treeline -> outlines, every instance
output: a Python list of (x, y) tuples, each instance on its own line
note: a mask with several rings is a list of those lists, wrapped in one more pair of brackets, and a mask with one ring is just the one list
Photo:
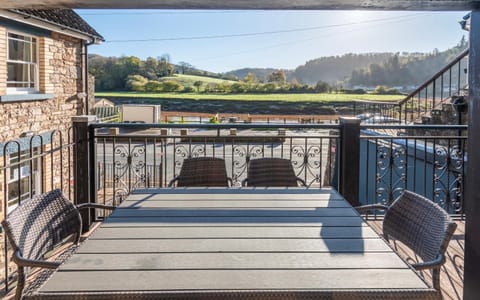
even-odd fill
[[(430, 53), (385, 53), (347, 54), (340, 56), (324, 57), (309, 61), (293, 70), (265, 69), (243, 69), (221, 74), (200, 70), (186, 62), (180, 62), (176, 65), (171, 63), (168, 54), (156, 58), (150, 57), (144, 60), (134, 56), (112, 57), (105, 57), (97, 55), (89, 55), (89, 70), (95, 77), (95, 86), (97, 91), (121, 91), (119, 90), (154, 92), (198, 92), (221, 93), (260, 93), (293, 92), (303, 93), (316, 92), (348, 92), (355, 88), (361, 87), (367, 89), (372, 89), (378, 86), (403, 87), (403, 91), (418, 86), (451, 61), (468, 46), (464, 37), (455, 47), (442, 52), (435, 50)], [(184, 74), (206, 77), (190, 83), (180, 80), (175, 74)], [(377, 91), (383, 93), (390, 89), (385, 87)], [(218, 79), (210, 83), (208, 78)], [(393, 89), (386, 93), (394, 93)]]
[[(323, 93), (338, 89), (338, 87), (332, 86), (325, 82), (320, 81), (313, 85), (303, 84), (295, 80), (288, 82), (285, 70), (274, 70), (267, 76), (266, 80), (259, 79), (252, 73), (247, 73), (244, 78), (239, 79), (229, 74), (218, 74), (200, 70), (185, 62), (181, 62), (176, 65), (170, 63), (168, 55), (164, 55), (158, 58), (148, 57), (146, 61), (134, 56), (112, 57), (105, 57), (98, 55), (89, 55), (89, 72), (95, 76), (95, 87), (97, 91), (120, 91), (153, 92), (170, 92), (243, 93), (278, 93), (285, 92), (308, 93), (312, 92)], [(190, 81), (184, 79), (183, 75), (190, 75), (199, 76), (198, 80)]]
[[(429, 53), (412, 53), (408, 52), (394, 53), (372, 53), (356, 54), (352, 53), (336, 56), (323, 57), (311, 60), (293, 70), (285, 70), (288, 81), (297, 81), (303, 84), (314, 84), (321, 80), (332, 85), (340, 85), (348, 87), (361, 86), (372, 88), (378, 85), (397, 86), (411, 87), (420, 85), (448, 63), (467, 47), (467, 40), (463, 37), (457, 45), (445, 51), (439, 51), (435, 49)], [(276, 69), (252, 68), (231, 71), (226, 74), (243, 78), (246, 73), (252, 73), (261, 80), (265, 78)]]
[(181, 62), (177, 65), (172, 64), (168, 54), (155, 58), (151, 56), (144, 60), (134, 56), (110, 57), (104, 57), (99, 55), (89, 54), (89, 72), (95, 76), (95, 89), (101, 91), (128, 90), (134, 90), (140, 86), (146, 85), (146, 90), (157, 90), (161, 87), (170, 91), (182, 90), (181, 86), (178, 82), (172, 81), (163, 82), (165, 77), (170, 77), (177, 73), (195, 75), (228, 80), (233, 78), (227, 75), (210, 72), (197, 69), (185, 62)]
[[(417, 86), (427, 80), (436, 72), (453, 60), (457, 56), (466, 49), (467, 45), (465, 38), (462, 38), (458, 45), (445, 51), (441, 52), (436, 49), (430, 53), (411, 55), (413, 54), (406, 55), (397, 53), (383, 62), (370, 64), (367, 68), (353, 70), (348, 81), (349, 85), (354, 86), (371, 86), (376, 85), (399, 86)], [(451, 74), (453, 78), (457, 74)]]
[(104, 91), (117, 90), (125, 90), (128, 76), (133, 75), (137, 75), (149, 80), (157, 80), (162, 77), (166, 76), (170, 76), (174, 74), (175, 70), (174, 66), (169, 61), (168, 55), (164, 55), (158, 58), (149, 57), (144, 61), (135, 56), (113, 57), (105, 57), (97, 55), (89, 55), (89, 72), (95, 76), (95, 86), (96, 90)]

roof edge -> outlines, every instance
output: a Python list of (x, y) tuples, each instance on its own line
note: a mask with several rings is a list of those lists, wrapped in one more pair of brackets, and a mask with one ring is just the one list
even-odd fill
[(37, 16), (20, 11), (16, 9), (8, 9), (4, 10), (0, 10), (0, 16), (13, 19), (15, 21), (49, 30), (59, 33), (67, 35), (94, 43), (104, 42), (105, 40), (101, 35), (97, 35), (93, 34), (68, 26), (64, 24), (60, 24), (52, 21), (41, 18)]

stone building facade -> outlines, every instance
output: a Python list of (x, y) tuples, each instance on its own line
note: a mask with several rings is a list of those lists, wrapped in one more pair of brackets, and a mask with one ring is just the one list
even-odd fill
[[(0, 10), (0, 220), (22, 200), (32, 195), (58, 188), (62, 188), (66, 194), (73, 195), (73, 174), (72, 117), (86, 113), (86, 101), (93, 102), (93, 78), (89, 78), (86, 68), (87, 45), (104, 39), (102, 37), (72, 10)], [(5, 262), (3, 236), (0, 241), (0, 282), (4, 281), (6, 276), (3, 266)]]

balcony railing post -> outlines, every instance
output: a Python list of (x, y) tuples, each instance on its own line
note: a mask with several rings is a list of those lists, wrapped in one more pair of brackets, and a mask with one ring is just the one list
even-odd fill
[(340, 123), (341, 127), (340, 132), (340, 152), (339, 164), (340, 168), (339, 185), (339, 191), (349, 203), (355, 206), (359, 205), (359, 179), (360, 169), (359, 171), (360, 163), (360, 120), (356, 118), (340, 118)]
[[(91, 162), (94, 158), (92, 151), (93, 148), (90, 142), (92, 138), (89, 129), (89, 125), (96, 122), (96, 116), (90, 115), (85, 115), (81, 116), (76, 116), (72, 117), (74, 138), (74, 179), (74, 191), (76, 204), (89, 203), (93, 200), (92, 188), (94, 184), (94, 178), (92, 177)], [(89, 230), (93, 216), (94, 216), (90, 210), (81, 210), (83, 226), (82, 231), (85, 232)]]
[(468, 79), (469, 77), (468, 116), (468, 154), (467, 173), (465, 187), (465, 199), (464, 208), (466, 213), (465, 232), (464, 289), (463, 299), (468, 300), (478, 299), (480, 292), (480, 274), (479, 270), (480, 260), (480, 236), (477, 231), (480, 227), (480, 189), (479, 180), (480, 174), (478, 166), (480, 165), (480, 157), (478, 154), (480, 147), (480, 141), (478, 137), (478, 133), (480, 129), (480, 26), (480, 11), (476, 10), (471, 13), (470, 24), (470, 49)]

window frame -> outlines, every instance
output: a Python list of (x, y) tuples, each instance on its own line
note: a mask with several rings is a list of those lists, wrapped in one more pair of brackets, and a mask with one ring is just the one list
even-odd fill
[[(37, 36), (18, 31), (12, 30), (7, 30), (6, 39), (6, 56), (7, 72), (6, 91), (7, 95), (24, 95), (38, 93), (39, 91), (39, 75), (40, 71), (39, 52), (39, 39)], [(11, 87), (7, 86), (13, 81), (8, 81), (8, 63), (24, 64), (29, 66), (33, 66), (34, 70), (33, 79), (34, 87)], [(18, 35), (23, 37), (27, 37), (33, 40), (29, 42), (30, 46), (30, 53), (35, 59), (34, 63), (30, 62), (14, 60), (9, 60), (10, 54), (10, 49), (9, 45), (10, 40), (19, 40), (13, 37), (10, 37), (10, 34)], [(35, 43), (35, 52), (32, 48)], [(30, 80), (31, 78), (32, 74), (28, 74)], [(29, 72), (30, 73), (30, 68), (28, 68)]]
[[(22, 150), (12, 153), (7, 156), (7, 162), (9, 167), (5, 171), (7, 191), (6, 194), (7, 213), (11, 211), (19, 205), (22, 201), (40, 193), (41, 185), (39, 181), (40, 179), (42, 167), (40, 157), (38, 157), (41, 153), (41, 147), (34, 147), (33, 150)], [(11, 185), (19, 188), (18, 195), (11, 197), (10, 190)], [(28, 180), (26, 190), (24, 190), (21, 181), (26, 179)]]

